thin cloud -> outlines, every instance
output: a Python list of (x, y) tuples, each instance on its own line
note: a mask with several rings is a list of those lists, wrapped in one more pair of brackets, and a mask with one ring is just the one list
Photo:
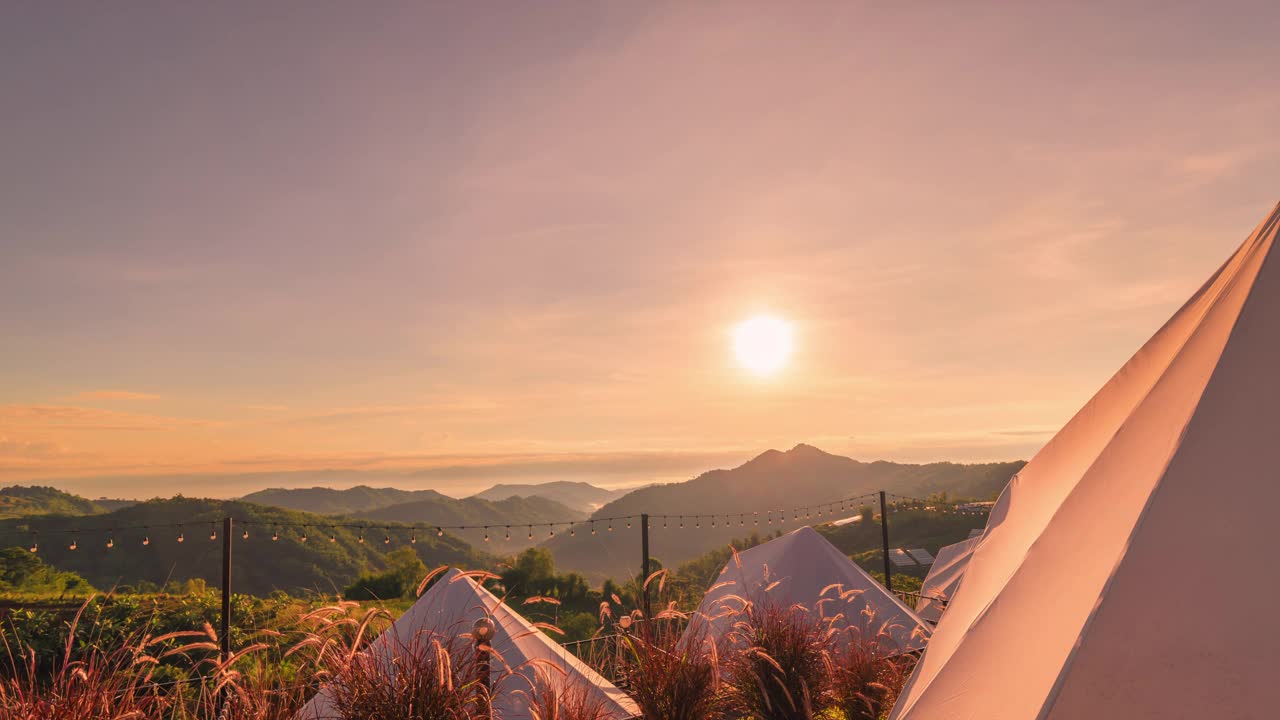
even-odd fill
[(91, 391), (83, 391), (74, 396), (73, 399), (78, 400), (116, 400), (141, 401), (158, 400), (161, 396), (156, 394), (124, 390), (93, 390)]
[(132, 413), (70, 405), (33, 405), (12, 404), (0, 406), (0, 419), (16, 428), (89, 431), (100, 430), (127, 430), (162, 431), (188, 427), (206, 427), (218, 424), (207, 420)]

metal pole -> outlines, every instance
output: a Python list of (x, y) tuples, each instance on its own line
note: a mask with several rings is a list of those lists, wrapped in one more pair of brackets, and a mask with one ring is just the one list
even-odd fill
[(885, 584), (886, 588), (892, 591), (892, 583), (889, 536), (888, 514), (885, 491), (881, 490), (879, 496), (882, 530), (882, 539), (884, 558), (884, 568)]
[(650, 607), (650, 597), (648, 587), (648, 582), (651, 570), (650, 563), (649, 536), (649, 515), (646, 513), (641, 515), (641, 522), (642, 568), (641, 580), (642, 584), (643, 609), (646, 619), (651, 618)]
[(225, 517), (223, 523), (222, 585), (221, 626), (221, 658), (224, 663), (231, 656), (231, 581), (233, 522), (232, 517)]

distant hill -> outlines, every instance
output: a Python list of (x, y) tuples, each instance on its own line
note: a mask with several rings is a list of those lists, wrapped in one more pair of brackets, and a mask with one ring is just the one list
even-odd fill
[[(734, 518), (727, 528), (722, 517), (714, 528), (704, 521), (698, 529), (690, 519), (681, 530), (676, 515), (721, 514), (810, 505), (881, 490), (922, 498), (943, 491), (953, 498), (993, 499), (1023, 465), (1023, 461), (966, 465), (947, 463), (916, 465), (878, 461), (868, 463), (830, 454), (803, 443), (786, 452), (770, 450), (732, 470), (713, 470), (688, 481), (638, 489), (602, 507), (593, 516), (600, 518), (646, 513), (672, 515), (671, 520), (651, 519), (650, 554), (668, 567), (678, 566), (757, 528), (762, 533), (775, 531), (778, 525), (768, 526), (763, 512), (759, 517)], [(555, 555), (557, 566), (593, 577), (623, 577), (638, 573), (640, 561), (639, 532), (614, 526), (614, 532), (578, 532), (574, 538), (563, 534), (544, 543)], [(781, 527), (789, 531), (799, 525), (790, 516)]]
[(498, 484), (472, 496), (484, 500), (499, 501), (514, 497), (534, 497), (545, 498), (585, 513), (593, 512), (606, 504), (627, 494), (628, 490), (611, 490), (600, 488), (585, 482), (555, 481), (541, 484)]
[(342, 490), (324, 487), (300, 488), (271, 488), (248, 494), (240, 499), (246, 502), (325, 515), (340, 515), (366, 512), (398, 504), (430, 499), (449, 498), (433, 490), (412, 491), (393, 488), (375, 488), (362, 485)]
[(49, 487), (37, 486), (11, 486), (0, 489), (0, 519), (40, 515), (89, 515), (104, 512), (105, 509), (93, 501)]
[[(407, 491), (398, 489), (358, 486), (344, 490), (317, 487), (304, 489), (268, 489), (245, 496), (242, 500), (268, 506), (364, 520), (376, 525), (384, 522), (476, 527), (474, 529), (449, 531), (475, 546), (496, 554), (515, 552), (538, 543), (548, 535), (548, 529), (544, 524), (530, 541), (530, 524), (584, 520), (588, 513), (542, 497), (514, 497), (493, 501), (474, 496), (459, 500), (432, 490)], [(493, 532), (486, 533), (482, 526), (489, 526)], [(509, 541), (505, 529), (512, 527)]]
[[(474, 497), (459, 500), (440, 495), (436, 497), (399, 504), (352, 515), (375, 522), (382, 521), (447, 525), (463, 525), (474, 529), (449, 531), (475, 546), (494, 553), (510, 553), (537, 544), (547, 537), (549, 528), (539, 523), (575, 521), (585, 519), (588, 514), (543, 497), (516, 497), (495, 501)], [(482, 526), (491, 526), (487, 534)], [(559, 532), (568, 527), (556, 527)], [(506, 538), (510, 527), (510, 540)]]
[[(221, 540), (210, 541), (210, 530), (221, 532), (220, 518), (228, 515), (250, 523), (237, 527), (234, 539), (233, 590), (262, 596), (275, 590), (335, 592), (364, 573), (383, 569), (384, 552), (409, 545), (410, 534), (416, 534), (415, 550), (428, 568), (444, 564), (478, 567), (491, 567), (491, 560), (458, 537), (391, 528), (392, 544), (383, 544), (384, 529), (367, 532), (364, 543), (358, 541), (359, 530), (329, 527), (335, 518), (235, 501), (177, 498), (144, 502), (100, 516), (36, 516), (0, 521), (0, 547), (29, 547), (33, 539), (38, 543), (40, 558), (57, 569), (75, 572), (97, 588), (202, 578), (214, 586), (221, 584)], [(177, 542), (177, 522), (183, 522), (184, 543)], [(151, 530), (115, 530), (132, 526), (149, 526)], [(74, 535), (54, 531), (64, 529), (79, 530)], [(304, 525), (308, 540), (300, 541)], [(150, 536), (151, 542), (144, 546), (143, 536)], [(73, 538), (78, 549), (68, 549)], [(278, 529), (279, 540), (270, 539)], [(240, 535), (247, 528), (249, 539)], [(113, 539), (114, 548), (105, 547)]]

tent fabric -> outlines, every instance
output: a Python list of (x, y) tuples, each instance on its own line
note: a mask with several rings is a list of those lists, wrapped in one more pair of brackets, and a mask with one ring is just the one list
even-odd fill
[[(610, 683), (461, 571), (452, 569), (423, 594), (408, 611), (370, 645), (366, 652), (385, 657), (416, 645), (414, 641), (425, 633), (454, 637), (471, 631), (473, 622), (487, 615), (495, 624), (495, 636), (490, 644), (496, 656), (491, 662), (493, 720), (532, 720), (528, 705), (530, 690), (535, 685), (586, 693), (589, 700), (602, 702), (607, 720), (623, 720), (640, 716), (641, 710), (625, 693)], [(295, 716), (295, 720), (336, 720), (340, 718), (332, 703), (330, 691), (323, 689)], [(560, 671), (548, 670), (552, 665)]]
[(804, 527), (740, 553), (723, 568), (717, 581), (705, 596), (692, 618), (684, 636), (686, 640), (706, 634), (705, 639), (716, 641), (728, 633), (734, 622), (732, 615), (743, 608), (745, 599), (757, 604), (772, 603), (785, 607), (799, 604), (811, 610), (818, 608), (824, 617), (840, 617), (837, 625), (854, 626), (865, 634), (874, 635), (882, 624), (901, 653), (923, 648), (929, 636), (929, 627), (893, 594), (872, 578), (812, 528)]
[(894, 720), (983, 719), (987, 720), (1277, 717), (1280, 686), (1273, 678), (1280, 661), (1280, 627), (1272, 618), (1280, 574), (1258, 566), (1255, 555), (1240, 550), (1271, 546), (1280, 487), (1274, 475), (1280, 453), (1280, 258), (1272, 257), (1280, 216), (1279, 204), (1226, 263), (1031, 461), (1006, 487), (970, 559), (962, 582), (892, 713)]
[(938, 553), (930, 570), (922, 584), (920, 595), (915, 611), (923, 619), (932, 623), (938, 622), (949, 600), (958, 588), (978, 538), (975, 537), (941, 548)]

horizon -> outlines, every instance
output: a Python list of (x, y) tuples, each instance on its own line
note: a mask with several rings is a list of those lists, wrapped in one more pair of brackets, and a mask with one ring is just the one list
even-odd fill
[(1258, 91), (1258, 68), (1280, 66), (1272, 33), (1280, 8), (1167, 6), (1154, 23), (1147, 7), (1035, 8), (992, 3), (965, 8), (592, 6), (558, 3), (526, 8), (311, 8), (304, 21), (267, 7), (64, 8), (31, 3), (0, 8), (1, 77), (10, 123), (0, 138), (0, 223), (5, 261), (0, 270), (0, 483), (78, 488), (89, 497), (216, 496), (268, 477), (398, 479), (452, 495), (472, 486), (565, 479), (611, 488), (680, 480), (802, 442), (853, 459), (968, 463), (1029, 459), (1233, 250), (1277, 199), (1280, 96)]
[[(789, 454), (803, 447), (814, 449), (824, 454), (842, 457), (805, 443), (798, 443), (790, 449), (768, 448), (734, 463), (703, 468), (690, 475), (674, 475), (660, 479), (598, 483), (589, 480), (554, 477), (459, 485), (424, 484), (410, 476), (392, 474), (380, 475), (362, 474), (355, 478), (317, 484), (317, 478), (345, 475), (342, 471), (329, 470), (255, 474), (237, 476), (234, 492), (218, 492), (186, 496), (222, 500), (239, 500), (254, 492), (276, 490), (308, 490), (319, 489), (343, 491), (359, 487), (413, 491), (434, 491), (455, 499), (465, 499), (503, 485), (535, 487), (558, 482), (576, 483), (613, 491), (630, 491), (652, 486), (686, 482), (709, 472), (733, 470), (771, 453)], [(95, 495), (92, 489), (113, 482), (115, 478), (54, 478), (46, 481), (8, 484), (22, 487), (47, 486), (92, 500), (122, 500), (139, 501), (170, 498), (183, 492), (134, 497)], [(970, 463), (955, 463), (961, 465), (1027, 462), (1025, 458), (1007, 459)], [(228, 488), (227, 483), (219, 476), (200, 476), (199, 480), (218, 481), (219, 488)], [(863, 464), (871, 464), (894, 461), (879, 459), (847, 458)], [(282, 481), (295, 475), (301, 476), (293, 483)], [(442, 468), (445, 473), (456, 471), (456, 468)], [(897, 463), (905, 465), (921, 465), (929, 463)], [(464, 475), (473, 470), (467, 468), (458, 473)], [(168, 477), (171, 482), (179, 478)]]

